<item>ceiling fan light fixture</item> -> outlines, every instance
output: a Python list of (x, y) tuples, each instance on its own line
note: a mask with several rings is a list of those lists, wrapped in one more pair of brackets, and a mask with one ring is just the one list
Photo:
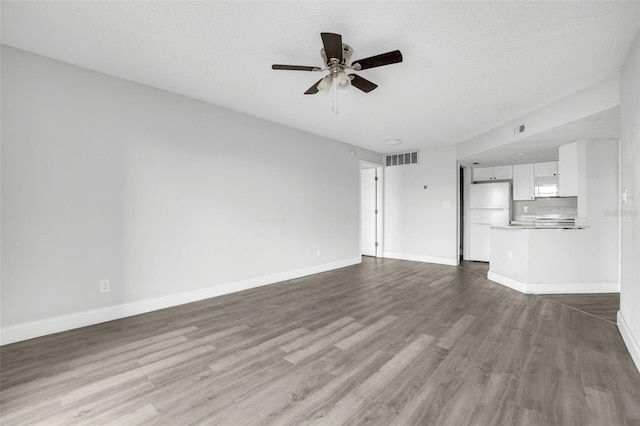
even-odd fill
[(330, 91), (332, 84), (332, 80), (331, 75), (328, 75), (322, 79), (318, 84), (317, 86), (318, 90), (326, 92)]
[(351, 84), (351, 80), (349, 76), (347, 75), (345, 71), (340, 71), (335, 77), (337, 80), (339, 88), (344, 89), (348, 88)]

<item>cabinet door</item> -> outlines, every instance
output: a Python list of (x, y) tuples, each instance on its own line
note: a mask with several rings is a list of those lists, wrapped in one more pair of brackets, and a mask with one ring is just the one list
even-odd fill
[(558, 162), (551, 162), (535, 163), (534, 168), (535, 166), (535, 177), (552, 177), (558, 175)]
[(534, 200), (534, 164), (521, 164), (513, 166), (513, 200)]
[(479, 168), (474, 168), (473, 171), (473, 180), (477, 182), (480, 181), (488, 181), (493, 180), (493, 168), (489, 167), (483, 167)]
[(507, 166), (497, 166), (493, 168), (493, 176), (494, 180), (503, 180), (512, 179), (513, 175), (513, 166), (509, 165)]
[(578, 196), (578, 146), (577, 141), (573, 143), (559, 146), (559, 196)]

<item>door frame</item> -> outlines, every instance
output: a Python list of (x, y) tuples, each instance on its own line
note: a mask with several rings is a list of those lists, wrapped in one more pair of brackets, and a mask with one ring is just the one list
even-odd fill
[(384, 222), (383, 218), (384, 210), (384, 193), (383, 189), (384, 185), (384, 169), (383, 164), (364, 160), (359, 160), (359, 196), (358, 200), (359, 210), (359, 227), (358, 231), (359, 239), (359, 249), (360, 257), (362, 257), (362, 212), (363, 208), (362, 203), (362, 169), (376, 168), (377, 183), (376, 188), (376, 206), (378, 213), (376, 220), (376, 238), (378, 244), (375, 251), (375, 257), (383, 257), (384, 237)]
[[(465, 260), (469, 260), (469, 247), (470, 243), (469, 236), (470, 232), (469, 213), (469, 194), (472, 181), (471, 177), (472, 171), (471, 167), (458, 161), (457, 167), (457, 181), (458, 203), (457, 216), (458, 229), (457, 234), (458, 254), (457, 258)], [(460, 183), (460, 168), (463, 172), (463, 179)], [(460, 252), (460, 246), (462, 246), (462, 252)]]

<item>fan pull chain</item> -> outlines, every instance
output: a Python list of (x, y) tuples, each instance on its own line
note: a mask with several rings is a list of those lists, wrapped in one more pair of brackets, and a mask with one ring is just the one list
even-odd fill
[(334, 112), (336, 111), (336, 107), (335, 96), (336, 92), (335, 81), (332, 77), (331, 82), (331, 92), (332, 104), (331, 111)]
[(339, 104), (338, 99), (339, 93), (338, 95), (339, 90), (338, 89), (338, 81), (335, 77), (333, 78), (332, 79), (332, 110), (337, 116), (339, 113)]

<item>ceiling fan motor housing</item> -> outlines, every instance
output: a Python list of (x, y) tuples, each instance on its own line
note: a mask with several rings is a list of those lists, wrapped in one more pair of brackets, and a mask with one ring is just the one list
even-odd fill
[(349, 65), (353, 51), (353, 49), (348, 45), (343, 43), (342, 48), (343, 54), (342, 61), (338, 61), (337, 58), (327, 58), (327, 56), (324, 47), (321, 50), (321, 55), (325, 64), (330, 68), (334, 66), (340, 66), (344, 67)]

